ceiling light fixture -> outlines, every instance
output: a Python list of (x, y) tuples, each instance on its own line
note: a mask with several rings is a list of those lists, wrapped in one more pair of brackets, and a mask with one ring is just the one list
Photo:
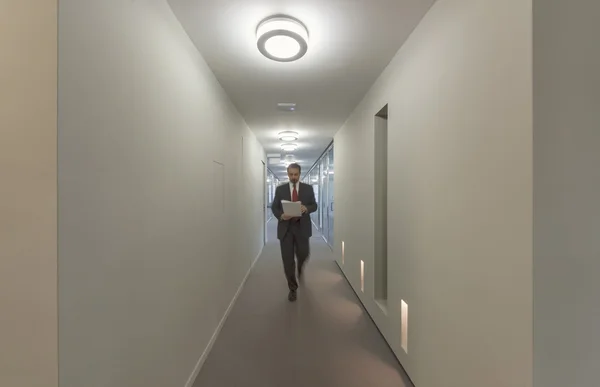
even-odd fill
[(296, 145), (298, 144), (290, 143), (285, 143), (281, 145), (281, 149), (284, 151), (288, 152), (292, 152), (296, 150), (298, 146)]
[(280, 62), (290, 62), (295, 61), (303, 57), (306, 53), (308, 49), (308, 32), (305, 26), (299, 21), (293, 18), (286, 16), (277, 15), (268, 18), (261, 22), (257, 29), (257, 46), (259, 51), (266, 57), (272, 60)]
[(286, 111), (288, 112), (297, 110), (296, 109), (296, 103), (278, 103), (277, 105), (277, 109), (282, 111)]
[(293, 131), (283, 131), (285, 132), (281, 132), (277, 135), (279, 136), (279, 140), (287, 142), (294, 141), (298, 140), (298, 133)]

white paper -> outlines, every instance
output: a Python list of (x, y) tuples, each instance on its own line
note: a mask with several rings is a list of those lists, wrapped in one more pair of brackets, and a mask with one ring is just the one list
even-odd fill
[(301, 207), (301, 202), (294, 202), (283, 200), (281, 201), (284, 213), (286, 215), (294, 217), (298, 217), (302, 216)]

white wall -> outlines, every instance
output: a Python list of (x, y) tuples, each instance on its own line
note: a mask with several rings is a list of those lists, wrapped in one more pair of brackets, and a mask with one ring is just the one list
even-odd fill
[(535, 174), (534, 219), (534, 330), (535, 356), (534, 377), (535, 387), (598, 387), (600, 358), (600, 282), (597, 277), (600, 272), (600, 143), (600, 26), (597, 21), (600, 14), (600, 2), (593, 0), (572, 1), (548, 0), (535, 0), (534, 5), (534, 170)]
[(58, 383), (57, 334), (57, 266), (56, 145), (57, 1), (11, 0), (0, 2), (0, 247), (0, 387), (56, 387)]
[(184, 386), (262, 245), (262, 163), (265, 154), (172, 13), (165, 0), (130, 1), (126, 0), (61, 0), (59, 12), (59, 241), (60, 387), (147, 387)]
[[(532, 3), (527, 1), (438, 0), (335, 137), (336, 193), (335, 239), (337, 256), (341, 265), (341, 242), (345, 240), (345, 272), (360, 295), (360, 259), (366, 260), (366, 285), (362, 300), (413, 380), (418, 387), (530, 387), (532, 383), (532, 92), (531, 51)], [(373, 183), (374, 115), (389, 102), (388, 227), (389, 287), (387, 316), (373, 300)], [(401, 321), (400, 308), (402, 298), (408, 303), (408, 355), (400, 346)]]

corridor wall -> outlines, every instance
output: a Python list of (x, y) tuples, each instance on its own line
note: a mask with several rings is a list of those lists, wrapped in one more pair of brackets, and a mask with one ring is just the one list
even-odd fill
[(598, 40), (600, 33), (600, 2), (585, 0), (566, 2), (558, 0), (534, 0), (533, 59), (534, 83), (534, 339), (534, 375), (535, 387), (559, 387), (563, 386), (594, 387), (598, 385), (598, 365), (600, 361), (600, 311), (598, 298), (600, 294), (600, 118), (600, 47)]
[(57, 249), (56, 138), (57, 134), (56, 113), (57, 49), (57, 1), (9, 0), (0, 4), (0, 249), (0, 387), (58, 387), (57, 331)]
[[(341, 268), (417, 387), (532, 386), (532, 2), (528, 1), (439, 0), (433, 6), (343, 126), (335, 136), (336, 194), (335, 252)], [(388, 107), (387, 241), (387, 302), (383, 305), (374, 301), (374, 117), (387, 103)], [(364, 262), (364, 294), (361, 290), (361, 262)], [(403, 328), (406, 333), (406, 342), (401, 341)]]
[(58, 136), (59, 214), (59, 350), (61, 387), (142, 387), (189, 386), (200, 359), (263, 243), (263, 170), (264, 152), (173, 14), (165, 0), (133, 1), (109, 0), (99, 1), (61, 0), (59, 10), (59, 127)]

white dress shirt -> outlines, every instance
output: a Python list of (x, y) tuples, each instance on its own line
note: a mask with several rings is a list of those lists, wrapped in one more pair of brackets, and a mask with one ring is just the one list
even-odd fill
[[(294, 184), (290, 182), (289, 184), (290, 194), (290, 199), (293, 199), (293, 194)], [(296, 183), (296, 191), (298, 195), (298, 199), (299, 197), (299, 186), (300, 182)], [(283, 221), (283, 218), (278, 219), (281, 221)]]

